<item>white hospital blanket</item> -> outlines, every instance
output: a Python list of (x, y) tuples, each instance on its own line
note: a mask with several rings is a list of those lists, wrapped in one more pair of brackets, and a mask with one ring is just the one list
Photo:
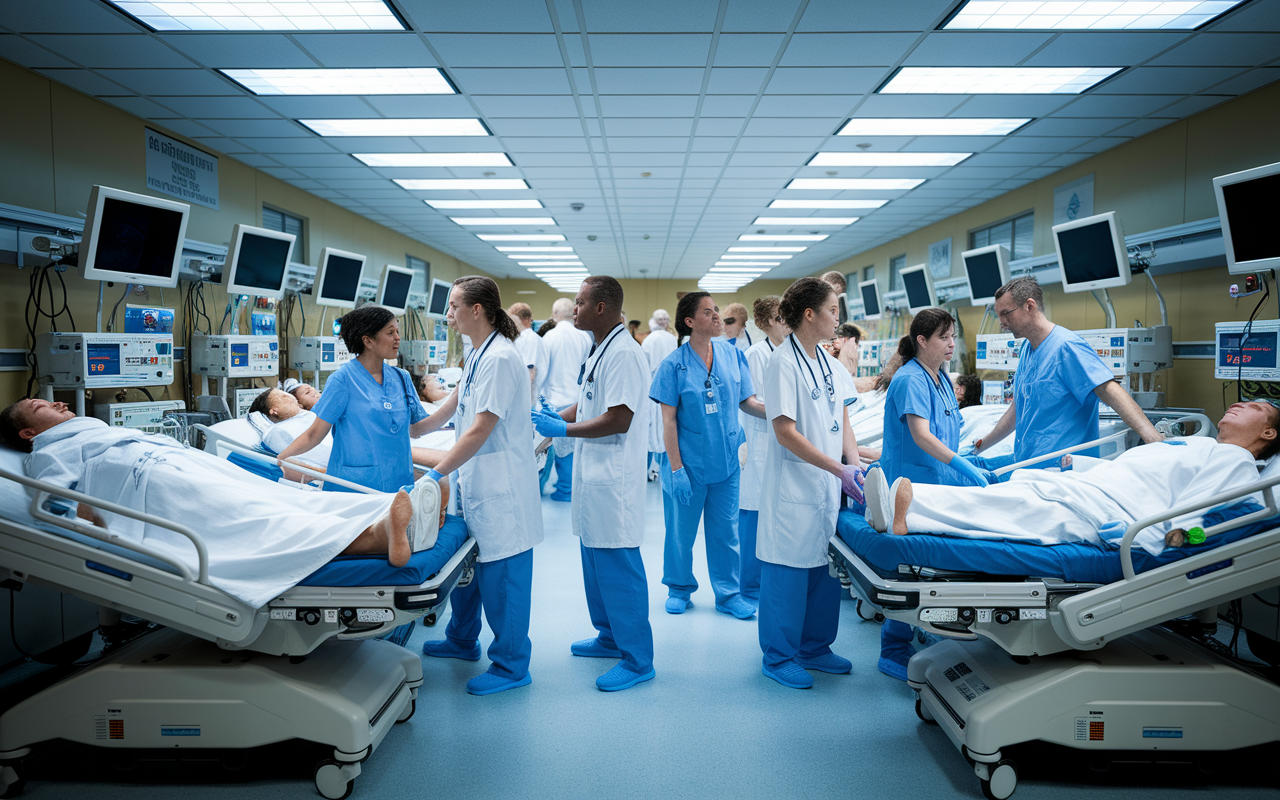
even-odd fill
[(868, 444), (873, 446), (877, 443), (871, 440), (878, 440), (883, 436), (884, 422), (884, 410), (887, 397), (887, 392), (861, 392), (857, 403), (850, 410), (849, 421), (859, 445)]
[[(1018, 470), (1008, 482), (984, 488), (913, 484), (913, 501), (906, 520), (909, 531), (939, 533), (970, 538), (1020, 540), (1039, 545), (1081, 541), (1103, 546), (1097, 530), (1108, 521), (1119, 520), (1127, 525), (1177, 506), (1199, 501), (1259, 480), (1253, 455), (1239, 446), (1219, 443), (1207, 437), (1192, 437), (1136, 447), (1109, 461), (1094, 464), (1088, 471), (1053, 473), (1042, 470)], [(1201, 514), (1191, 514), (1141, 530), (1134, 542), (1154, 555), (1164, 550), (1164, 534), (1175, 528), (1188, 529), (1200, 523)]]
[[(960, 410), (962, 424), (959, 441), (960, 445), (957, 452), (963, 456), (973, 453), (976, 441), (986, 436), (1008, 409), (1008, 404), (971, 406)], [(1005, 438), (983, 451), (982, 456), (988, 458), (1012, 455), (1014, 451), (1015, 435), (1012, 431)]]
[[(363, 531), (388, 511), (393, 495), (307, 492), (270, 482), (205, 452), (187, 448), (167, 437), (144, 434), (131, 429), (110, 427), (99, 419), (77, 417), (36, 436), (24, 468), (29, 476), (185, 525), (200, 535), (208, 545), (210, 583), (252, 607), (259, 607), (291, 587), (339, 554)], [(129, 518), (103, 513), (109, 531), (117, 538), (144, 545), (187, 564), (195, 572), (198, 566), (196, 551), (185, 536)]]

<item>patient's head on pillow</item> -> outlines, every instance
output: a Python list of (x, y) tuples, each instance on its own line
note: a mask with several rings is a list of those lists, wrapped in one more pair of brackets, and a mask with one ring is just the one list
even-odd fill
[(274, 423), (293, 418), (303, 410), (296, 397), (291, 393), (277, 389), (268, 389), (256, 397), (250, 407), (249, 412), (260, 412)]
[(67, 420), (75, 417), (75, 413), (64, 403), (35, 398), (26, 398), (12, 404), (0, 412), (0, 441), (12, 448), (24, 452), (31, 452), (32, 448), (31, 441), (34, 437)]
[(1236, 403), (1229, 407), (1218, 424), (1218, 441), (1237, 445), (1250, 451), (1255, 458), (1265, 460), (1280, 451), (1280, 403), (1266, 398)]
[(440, 403), (448, 397), (450, 392), (435, 374), (427, 374), (421, 379), (419, 394), (422, 400), (429, 403)]
[(311, 410), (319, 401), (322, 393), (309, 384), (303, 383), (287, 391), (294, 396), (302, 410)]

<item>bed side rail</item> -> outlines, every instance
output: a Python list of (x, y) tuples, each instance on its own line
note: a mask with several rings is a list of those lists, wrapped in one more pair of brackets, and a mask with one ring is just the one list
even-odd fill
[[(209, 585), (207, 545), (198, 534), (184, 525), (52, 484), (0, 469), (0, 477), (25, 485), (36, 492), (30, 506), (30, 512), (37, 520), (148, 556), (171, 566), (187, 580)], [(68, 499), (121, 516), (130, 518), (172, 531), (190, 540), (196, 550), (198, 561), (197, 575), (193, 576), (189, 567), (183, 562), (144, 545), (121, 538), (108, 530), (78, 519), (69, 519), (44, 510), (43, 506), (46, 500), (53, 497)]]
[[(279, 459), (247, 447), (201, 424), (193, 425), (206, 436), (206, 444), (213, 444), (212, 452), (207, 446), (205, 451), (224, 458), (226, 452), (234, 452), (268, 466), (281, 466)], [(319, 471), (294, 461), (287, 461), (287, 469), (347, 488), (361, 493), (382, 494), (376, 490)], [(420, 465), (414, 464), (414, 472), (417, 477), (427, 474), (428, 470)]]
[[(995, 475), (1002, 475), (1037, 464), (1077, 452), (1097, 447), (1127, 437), (1131, 429), (1126, 429), (1095, 440), (1059, 450), (1043, 455), (1037, 456), (994, 470)], [(1210, 428), (1209, 420), (1204, 414), (1192, 413), (1178, 418), (1161, 421), (1170, 425), (1186, 422), (1197, 422), (1196, 432), (1190, 436), (1206, 436)]]

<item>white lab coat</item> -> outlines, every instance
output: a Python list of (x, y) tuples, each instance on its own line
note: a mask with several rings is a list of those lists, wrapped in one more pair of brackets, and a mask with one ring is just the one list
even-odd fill
[(541, 388), (549, 403), (557, 410), (567, 407), (576, 402), (578, 389), (577, 380), (581, 365), (585, 361), (592, 342), (590, 334), (576, 329), (571, 320), (561, 320), (542, 338), (548, 355), (547, 377)]
[(538, 393), (542, 391), (542, 385), (545, 380), (548, 367), (548, 360), (547, 349), (543, 340), (538, 334), (529, 327), (521, 331), (515, 342), (515, 346), (524, 360), (527, 368), (533, 368), (535, 372), (533, 388), (531, 400), (535, 400)]
[[(803, 569), (827, 564), (827, 545), (835, 531), (841, 489), (839, 479), (830, 473), (803, 461), (780, 444), (771, 434), (766, 443), (765, 471), (773, 480), (764, 485), (761, 494), (756, 556), (763, 561)], [(777, 417), (793, 419), (799, 433), (827, 456), (839, 461), (842, 455), (845, 390), (836, 370), (843, 370), (839, 363), (819, 346), (816, 357), (796, 353), (790, 337), (770, 355), (763, 384), (764, 403), (769, 424)], [(819, 360), (825, 361), (825, 371), (833, 372), (836, 388), (833, 398), (826, 392)], [(814, 376), (818, 379), (819, 398), (812, 399)], [(813, 368), (812, 376), (802, 362)]]
[[(770, 420), (758, 418), (739, 410), (739, 419), (744, 431), (747, 448), (747, 461), (741, 473), (739, 495), (739, 510), (756, 511), (760, 510), (760, 495), (763, 488), (765, 464), (768, 440), (772, 438), (772, 426)], [(767, 365), (774, 349), (768, 337), (749, 348), (746, 353), (752, 384), (758, 398), (762, 399)]]
[(479, 546), (478, 561), (492, 562), (523, 553), (543, 540), (543, 529), (537, 472), (531, 446), (533, 431), (527, 400), (528, 370), (512, 342), (494, 331), (490, 339), (476, 347), (459, 383), (459, 402), (455, 419), (459, 438), (470, 428), (479, 413), (487, 411), (499, 416), (499, 420), (488, 438), (475, 455), (458, 469), (459, 508)]
[(577, 420), (581, 422), (599, 417), (612, 407), (625, 406), (633, 411), (631, 423), (626, 433), (597, 438), (575, 438), (571, 517), (573, 531), (588, 548), (638, 548), (643, 540), (645, 517), (648, 418), (654, 405), (648, 396), (650, 380), (647, 360), (640, 346), (623, 326), (618, 326), (586, 361), (587, 376), (594, 375), (594, 381), (584, 380), (579, 392)]
[[(650, 376), (650, 380), (664, 359), (677, 349), (678, 344), (676, 336), (665, 330), (651, 331), (641, 346), (648, 359)], [(665, 453), (665, 444), (663, 438), (663, 425), (661, 412), (655, 402), (649, 416), (648, 447), (649, 452)]]

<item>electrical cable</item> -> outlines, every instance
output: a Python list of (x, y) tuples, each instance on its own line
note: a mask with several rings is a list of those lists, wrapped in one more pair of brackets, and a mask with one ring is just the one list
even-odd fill
[(126, 284), (124, 291), (113, 307), (107, 327), (107, 332), (114, 332), (114, 326), (116, 314), (120, 304), (124, 301), (132, 288), (132, 284)]
[(1266, 275), (1262, 273), (1261, 277), (1264, 289), (1264, 293), (1256, 305), (1247, 322), (1240, 339), (1240, 352), (1238, 361), (1237, 380), (1237, 402), (1243, 402), (1243, 396), (1242, 375), (1244, 359), (1244, 346), (1251, 332), (1253, 322), (1269, 297), (1270, 291)]

